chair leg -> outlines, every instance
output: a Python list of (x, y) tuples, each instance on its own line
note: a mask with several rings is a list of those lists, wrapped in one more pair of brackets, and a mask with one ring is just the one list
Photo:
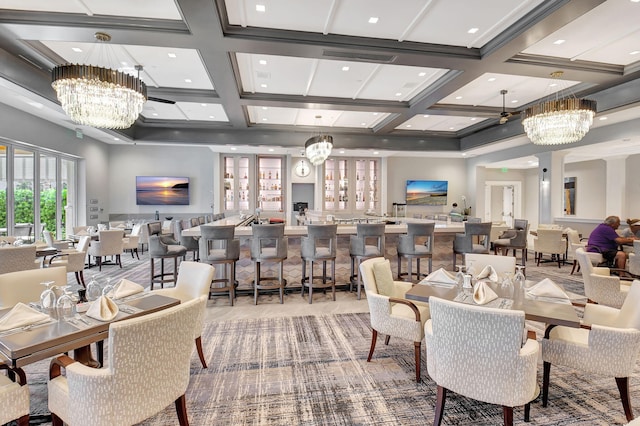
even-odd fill
[(437, 387), (437, 399), (435, 409), (433, 426), (438, 426), (441, 424), (443, 416), (443, 412), (445, 404), (446, 398), (447, 389), (439, 385)]
[(257, 305), (258, 301), (258, 290), (260, 275), (260, 262), (255, 262), (255, 266), (254, 271), (255, 275), (254, 282), (254, 305)]
[(577, 260), (575, 259), (574, 258), (572, 270), (570, 274), (571, 275), (573, 275), (576, 269), (577, 265)]
[(616, 383), (619, 391), (625, 414), (627, 421), (629, 422), (634, 419), (632, 408), (630, 401), (629, 386), (628, 381), (628, 377), (623, 377), (621, 378), (616, 378)]
[(402, 256), (398, 255), (397, 260), (397, 277), (398, 281), (401, 281), (401, 257)]
[(511, 407), (503, 406), (503, 421), (505, 426), (512, 426), (513, 424), (513, 407)]
[(547, 406), (548, 398), (548, 392), (550, 375), (550, 371), (551, 363), (547, 362), (543, 362), (543, 378), (542, 401), (542, 406), (545, 407)]
[(332, 300), (335, 301), (336, 301), (336, 288), (335, 274), (336, 268), (335, 266), (336, 262), (335, 258), (333, 259), (332, 260), (332, 266), (331, 273), (332, 273), (331, 277), (332, 283)]
[(203, 352), (201, 336), (198, 336), (195, 340), (195, 342), (199, 358), (203, 367), (203, 368), (207, 368), (207, 365), (204, 356)]
[[(279, 282), (279, 286), (280, 304), (283, 304), (284, 300), (284, 284), (283, 277), (284, 269), (284, 261), (280, 261), (279, 264), (279, 276), (278, 278)], [(311, 295), (311, 286), (310, 288), (310, 297)]]
[(372, 336), (370, 350), (368, 355), (367, 362), (370, 362), (374, 351), (377, 339), (377, 334), (378, 336), (377, 330), (373, 329), (372, 330)]
[(137, 247), (132, 250), (135, 252), (135, 253), (137, 260), (141, 260), (139, 259), (139, 255)]
[(301, 263), (302, 265), (302, 269), (301, 288), (301, 297), (305, 298), (304, 297), (305, 290), (306, 272), (307, 260), (303, 258)]
[(421, 342), (414, 342), (415, 361), (416, 363), (416, 383), (420, 383), (421, 379), (420, 374), (421, 376)]
[(84, 277), (83, 270), (82, 270), (78, 272), (80, 273), (79, 274), (82, 286), (85, 288), (86, 288), (86, 285)]
[(529, 422), (530, 420), (530, 412), (531, 404), (530, 402), (524, 405), (524, 420), (525, 422)]
[(75, 271), (74, 273), (76, 280), (78, 284), (78, 285), (82, 285), (79, 275), (79, 271)]
[(63, 422), (61, 418), (56, 415), (55, 413), (51, 413), (52, 419), (52, 426), (63, 426)]
[(390, 335), (386, 335), (385, 340), (385, 345), (388, 345), (390, 340)]
[(357, 263), (357, 270), (358, 268), (357, 275), (357, 300), (361, 300), (361, 293), (362, 281), (360, 272), (359, 268), (361, 261), (359, 258), (356, 263)]
[(178, 417), (180, 426), (187, 426), (189, 425), (186, 406), (186, 399), (184, 394), (175, 400), (176, 413)]
[[(311, 262), (311, 266), (309, 276), (309, 290), (308, 288), (309, 298), (308, 303), (311, 304), (312, 304), (313, 287), (313, 259)], [(304, 289), (304, 284), (303, 287)]]

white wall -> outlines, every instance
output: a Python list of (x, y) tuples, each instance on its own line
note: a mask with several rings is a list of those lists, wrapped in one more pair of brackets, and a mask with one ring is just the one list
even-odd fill
[(428, 214), (449, 213), (452, 203), (456, 202), (462, 208), (461, 196), (466, 195), (469, 200), (469, 195), (466, 191), (466, 182), (467, 172), (464, 159), (429, 158), (421, 157), (388, 157), (387, 162), (387, 202), (386, 211), (393, 212), (392, 203), (405, 203), (406, 180), (448, 180), (448, 191), (447, 206), (408, 206), (407, 217), (415, 213)]
[[(110, 184), (111, 214), (121, 214), (144, 215), (152, 217), (157, 209), (161, 219), (167, 215), (182, 217), (198, 214), (206, 214), (211, 213), (211, 205), (213, 198), (212, 190), (214, 183), (214, 161), (218, 154), (214, 153), (207, 147), (177, 147), (169, 146), (165, 147), (136, 145), (112, 145), (109, 150), (110, 156), (109, 172)], [(190, 205), (164, 206), (136, 205), (135, 182), (137, 176), (179, 176), (189, 177)]]
[[(602, 220), (609, 215), (605, 202), (606, 198), (606, 162), (603, 160), (588, 161), (565, 164), (564, 171), (564, 177), (576, 177), (576, 195), (575, 218), (594, 219)], [(636, 199), (639, 197), (636, 196), (629, 199)]]

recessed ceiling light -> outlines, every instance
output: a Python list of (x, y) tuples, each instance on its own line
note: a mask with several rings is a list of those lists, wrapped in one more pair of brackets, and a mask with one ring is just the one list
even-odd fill
[(366, 123), (365, 122), (361, 122), (361, 123), (362, 126), (366, 126)]
[(343, 154), (346, 152), (343, 150), (342, 150), (338, 153)]
[(238, 149), (236, 147), (232, 147), (231, 146), (230, 150), (234, 151)]
[(380, 153), (377, 151), (373, 151), (374, 156), (375, 155), (378, 155)]
[(269, 148), (268, 151), (270, 152), (274, 152), (274, 149), (273, 148)]
[(496, 78), (494, 77), (492, 77), (487, 80), (490, 82), (492, 82), (496, 80)]
[(266, 110), (269, 108), (264, 106), (263, 105), (262, 110)]
[(555, 83), (552, 83), (548, 86), (553, 87), (555, 87), (559, 84)]
[(349, 71), (350, 67), (349, 69), (349, 66), (343, 66), (342, 69), (342, 71)]
[(35, 101), (27, 101), (28, 104), (38, 109), (42, 109), (43, 108), (43, 104)]
[(119, 141), (120, 139), (116, 137), (115, 136), (113, 140), (115, 141)]
[(426, 74), (426, 72), (421, 72), (417, 75), (419, 75), (419, 77), (424, 77)]
[(263, 88), (267, 88), (267, 84), (263, 84), (265, 83), (261, 84), (262, 89)]
[(468, 154), (465, 153), (460, 154), (464, 157)]
[(377, 17), (370, 17), (368, 21), (368, 22), (372, 24), (376, 24), (378, 22), (379, 18)]
[(458, 100), (462, 99), (462, 96), (456, 96), (455, 99)]
[(556, 45), (560, 45), (564, 43), (565, 43), (566, 40), (562, 39), (559, 39), (555, 41), (552, 43)]
[(520, 101), (516, 100), (512, 100), (511, 103), (517, 103)]
[(406, 128), (410, 128), (413, 126), (411, 124), (407, 124), (406, 127)]
[(424, 117), (422, 118), (428, 118), (431, 116), (427, 114), (426, 114), (422, 116)]
[(215, 119), (215, 116), (211, 115), (208, 117), (211, 119)]
[(397, 92), (396, 94), (395, 92), (395, 96), (398, 96), (396, 97), (401, 96), (402, 96), (402, 93), (401, 92)]
[(261, 60), (259, 60), (259, 64), (262, 65), (267, 65), (267, 61), (263, 59)]
[(192, 80), (190, 79), (185, 79), (184, 81), (187, 83), (192, 83)]
[(468, 31), (469, 34), (474, 34), (480, 29), (478, 28), (477, 28), (473, 27), (475, 28), (470, 28)]
[(639, 53), (640, 53), (640, 51), (636, 50), (634, 51), (632, 51), (628, 54), (633, 55), (635, 55)]
[(636, 3), (640, 2), (640, 0), (629, 0), (632, 2)]
[(262, 118), (262, 121), (266, 121), (269, 119), (265, 118)]
[(82, 49), (77, 47), (73, 47), (72, 49), (73, 51), (78, 53), (82, 52)]
[(449, 130), (453, 130), (456, 128), (452, 127), (449, 127)]
[(169, 58), (175, 58), (178, 56), (174, 53), (169, 53), (167, 54)]
[(373, 115), (376, 116), (380, 113), (374, 112)]
[(202, 103), (201, 105), (202, 107), (206, 107), (208, 105), (206, 103)]
[(265, 5), (259, 4), (257, 4), (255, 8), (257, 12), (265, 12), (266, 10), (266, 9)]
[(473, 117), (469, 119), (472, 121), (476, 121), (478, 119), (474, 117)]
[(609, 118), (606, 116), (602, 116), (604, 117), (599, 117), (599, 120), (602, 121), (606, 120)]
[(127, 65), (128, 67), (128, 63), (125, 61), (121, 61), (121, 65), (126, 67)]
[(158, 113), (152, 113), (153, 116), (158, 116)]

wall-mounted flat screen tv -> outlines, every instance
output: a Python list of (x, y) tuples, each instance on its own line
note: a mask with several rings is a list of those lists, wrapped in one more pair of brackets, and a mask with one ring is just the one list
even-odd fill
[(148, 176), (136, 176), (136, 205), (189, 205), (189, 177)]
[(448, 181), (424, 180), (406, 180), (406, 201), (407, 205), (428, 205), (433, 206), (446, 205), (447, 201)]

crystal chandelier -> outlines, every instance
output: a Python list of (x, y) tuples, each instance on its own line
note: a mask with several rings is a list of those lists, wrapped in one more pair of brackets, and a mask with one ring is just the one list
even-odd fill
[[(123, 129), (131, 127), (140, 114), (147, 99), (146, 86), (139, 78), (116, 70), (91, 65), (65, 64), (54, 67), (52, 71), (52, 85), (64, 111), (74, 122), (98, 128), (115, 129)], [(107, 42), (111, 40), (110, 35), (99, 32), (94, 35), (100, 42)]]
[[(585, 99), (579, 99), (572, 95), (566, 99), (562, 99), (558, 91), (555, 99), (546, 101), (528, 108), (523, 113), (523, 124), (526, 134), (533, 143), (539, 145), (553, 145), (571, 143), (581, 140), (589, 130), (592, 124), (596, 109), (596, 101)], [(551, 74), (552, 78), (560, 78), (563, 74), (560, 70)]]
[[(333, 138), (331, 135), (319, 134), (308, 139), (305, 143), (305, 153), (310, 162), (315, 166), (321, 165), (330, 155), (333, 147)], [(316, 121), (322, 118), (321, 116), (316, 116)]]

